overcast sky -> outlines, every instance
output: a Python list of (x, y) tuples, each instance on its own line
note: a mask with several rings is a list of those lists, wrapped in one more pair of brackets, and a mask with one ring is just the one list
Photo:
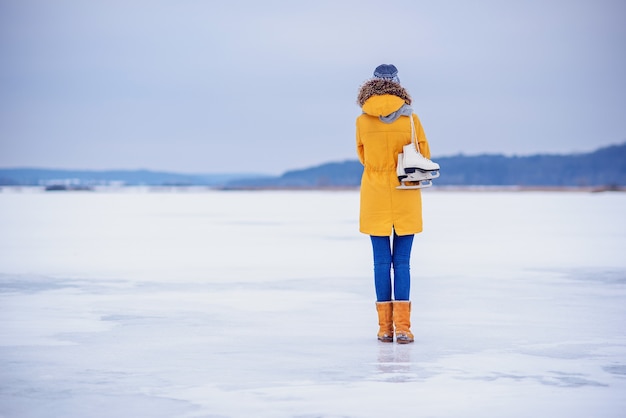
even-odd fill
[(400, 80), (410, 93), (430, 143), (433, 157), (457, 154), (502, 153), (509, 155), (580, 152), (626, 141), (626, 2), (622, 0), (478, 0), (436, 1), (396, 0), (392, 2), (359, 0), (272, 1), (246, 0), (0, 0), (0, 167), (36, 167), (90, 169), (149, 169), (186, 172), (257, 172), (275, 174), (328, 162), (355, 159), (355, 119), (361, 111), (355, 102), (358, 89), (379, 63), (394, 63), (399, 69)]

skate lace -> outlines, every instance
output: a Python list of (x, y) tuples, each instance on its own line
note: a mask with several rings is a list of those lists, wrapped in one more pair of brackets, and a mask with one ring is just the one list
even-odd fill
[[(411, 139), (414, 144), (417, 151), (420, 155), (421, 157), (421, 152), (419, 147), (419, 143), (416, 132), (415, 127), (414, 121), (412, 115), (409, 116), (410, 119), (411, 129)], [(426, 158), (422, 156), (422, 158), (424, 158), (425, 159)]]
[(420, 150), (419, 146), (419, 142), (417, 136), (415, 128), (415, 124), (412, 115), (410, 115), (411, 133), (412, 141), (418, 154), (413, 157), (419, 158), (418, 159), (423, 161), (437, 166), (438, 169), (439, 165), (431, 160), (423, 156), (423, 155)]

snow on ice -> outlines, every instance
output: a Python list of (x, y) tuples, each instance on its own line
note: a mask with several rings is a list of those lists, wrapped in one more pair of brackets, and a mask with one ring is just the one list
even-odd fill
[(410, 417), (623, 417), (626, 413), (626, 223), (626, 195), (618, 193), (516, 192), (456, 192), (433, 189), (424, 192), (425, 232), (415, 238), (412, 263), (413, 345), (378, 343), (369, 239), (358, 232), (358, 191), (325, 192), (220, 192), (216, 191), (152, 192), (146, 190), (63, 193), (19, 192), (4, 189), (0, 197), (0, 417), (373, 417), (398, 415)]

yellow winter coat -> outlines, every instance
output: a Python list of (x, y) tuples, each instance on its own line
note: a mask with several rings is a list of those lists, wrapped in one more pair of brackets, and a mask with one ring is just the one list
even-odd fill
[[(364, 165), (360, 193), (360, 232), (376, 236), (389, 236), (394, 229), (397, 235), (415, 234), (422, 231), (421, 191), (417, 189), (409, 190), (399, 190), (395, 188), (400, 184), (396, 174), (397, 156), (402, 152), (403, 146), (411, 142), (411, 130), (410, 121), (407, 116), (402, 116), (390, 123), (382, 122), (379, 117), (389, 115), (399, 110), (405, 103), (410, 104), (410, 97), (406, 94), (377, 94), (374, 85), (374, 94), (370, 94), (372, 86), (366, 83), (362, 88), (359, 100), (366, 99), (361, 103), (363, 112), (356, 120), (356, 135), (357, 151), (360, 162)], [(429, 146), (418, 116), (412, 113), (420, 150), (425, 158), (430, 158)], [(363, 94), (364, 87), (370, 89)]]

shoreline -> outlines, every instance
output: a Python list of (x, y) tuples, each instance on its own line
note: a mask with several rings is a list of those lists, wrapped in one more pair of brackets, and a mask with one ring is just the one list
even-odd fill
[[(129, 186), (106, 186), (55, 188), (51, 189), (44, 186), (0, 186), (0, 193), (36, 193), (41, 192), (57, 194), (64, 193), (133, 192), (168, 192), (172, 193), (185, 192), (201, 192), (220, 191), (225, 192), (248, 191), (334, 191), (338, 192), (345, 191), (359, 191), (359, 186), (329, 186), (283, 187), (276, 186), (252, 187), (198, 186), (138, 185)], [(526, 186), (512, 185), (508, 186), (474, 185), (463, 186), (451, 185), (434, 186), (422, 190), (427, 193), (436, 192), (556, 192), (581, 193), (626, 192), (626, 186)]]

